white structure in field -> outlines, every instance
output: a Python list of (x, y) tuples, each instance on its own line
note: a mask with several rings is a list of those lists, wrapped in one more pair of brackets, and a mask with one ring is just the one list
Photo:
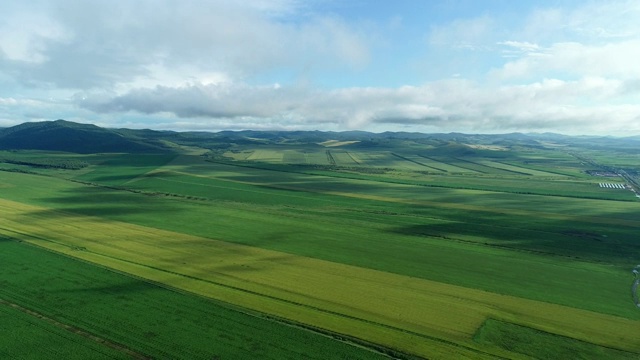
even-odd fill
[(638, 287), (640, 283), (640, 265), (638, 265), (632, 271), (635, 276), (635, 280), (632, 285), (632, 288), (631, 288), (633, 300), (636, 306), (640, 308), (640, 301), (638, 293)]
[(602, 188), (621, 189), (626, 189), (626, 184), (616, 183), (599, 183), (599, 186)]

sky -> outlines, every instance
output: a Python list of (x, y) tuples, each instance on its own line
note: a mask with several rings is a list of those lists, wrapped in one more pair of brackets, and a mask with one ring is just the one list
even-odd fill
[(0, 10), (0, 128), (25, 122), (61, 119), (110, 127), (213, 131), (228, 130), (347, 130), (487, 133), (552, 132), (573, 135), (640, 136), (640, 1), (504, 0), (244, 0), (2, 0)]

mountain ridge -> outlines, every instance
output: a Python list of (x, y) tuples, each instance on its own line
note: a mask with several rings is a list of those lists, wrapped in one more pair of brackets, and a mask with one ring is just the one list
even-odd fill
[(80, 153), (126, 152), (155, 152), (168, 151), (168, 149), (159, 142), (124, 135), (113, 130), (104, 128), (91, 124), (83, 124), (60, 119), (53, 121), (29, 122), (0, 130), (0, 150), (35, 150), (62, 151)]
[(551, 133), (547, 133), (467, 134), (458, 132), (442, 133), (392, 132), (375, 133), (360, 130), (339, 132), (314, 130), (310, 131), (263, 131), (251, 130), (208, 132), (204, 131), (188, 131), (182, 132), (163, 130), (115, 128), (105, 128), (92, 124), (78, 123), (60, 119), (52, 121), (28, 122), (11, 127), (0, 128), (0, 150), (42, 150), (84, 153), (125, 152), (135, 153), (154, 152), (176, 152), (176, 145), (197, 146), (212, 150), (229, 148), (238, 145), (256, 145), (287, 146), (293, 144), (309, 146), (321, 146), (322, 142), (330, 140), (347, 141), (352, 143), (342, 146), (346, 148), (368, 148), (387, 149), (415, 145), (434, 149), (434, 153), (445, 153), (451, 151), (458, 155), (471, 155), (475, 150), (466, 145), (487, 145), (508, 148), (514, 146), (523, 146), (541, 148), (557, 145), (574, 145), (583, 147), (600, 148), (612, 147), (626, 151), (635, 151), (640, 145), (640, 137), (619, 138), (599, 136), (573, 136)]

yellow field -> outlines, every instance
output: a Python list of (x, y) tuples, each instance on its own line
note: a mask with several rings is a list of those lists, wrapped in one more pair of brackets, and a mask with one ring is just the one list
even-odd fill
[(93, 217), (81, 216), (0, 199), (0, 235), (32, 243), (62, 253), (173, 287), (307, 324), (431, 358), (466, 358), (519, 357), (515, 354), (476, 344), (470, 339), (486, 318), (491, 317), (619, 349), (640, 352), (640, 343), (636, 340), (640, 322), (563, 306), (528, 300), (362, 268), (192, 236)]
[(328, 140), (317, 144), (327, 147), (337, 147), (345, 145), (349, 145), (352, 144), (361, 142), (359, 141), (346, 141), (332, 140)]
[(252, 154), (247, 157), (246, 160), (262, 161), (267, 162), (278, 163), (282, 163), (283, 153), (284, 152), (272, 150), (255, 150)]

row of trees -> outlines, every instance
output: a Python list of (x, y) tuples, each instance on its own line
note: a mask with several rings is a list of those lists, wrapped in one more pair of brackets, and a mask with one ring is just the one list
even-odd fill
[(58, 159), (54, 158), (34, 159), (4, 159), (0, 158), (0, 162), (18, 165), (24, 165), (33, 167), (44, 168), (52, 168), (59, 169), (76, 170), (84, 168), (90, 165), (89, 163), (81, 160), (73, 159)]

